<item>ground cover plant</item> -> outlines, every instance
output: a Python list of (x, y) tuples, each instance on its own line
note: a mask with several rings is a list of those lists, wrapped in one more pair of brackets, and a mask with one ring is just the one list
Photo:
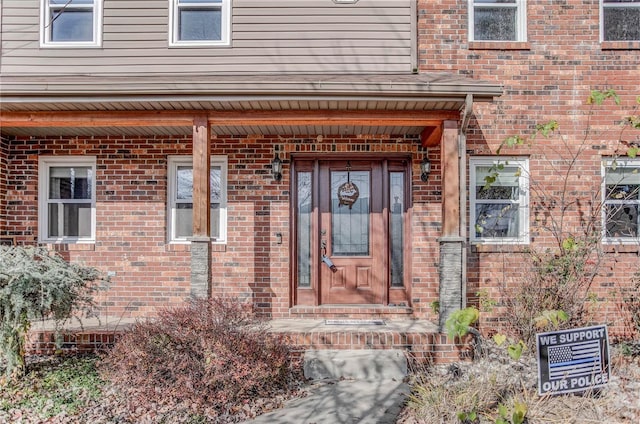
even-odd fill
[(127, 397), (132, 414), (146, 414), (163, 408), (207, 422), (233, 422), (242, 410), (258, 399), (270, 399), (291, 392), (298, 368), (286, 340), (267, 331), (266, 324), (255, 317), (249, 306), (231, 298), (193, 299), (183, 307), (161, 311), (157, 319), (137, 323), (123, 334), (112, 350), (105, 354), (100, 364), (101, 375)]
[(73, 421), (73, 418), (92, 405), (99, 403), (102, 397), (105, 383), (99, 376), (95, 366), (98, 357), (94, 356), (44, 357), (32, 358), (28, 373), (20, 379), (12, 381), (0, 387), (0, 422), (50, 422), (55, 416), (59, 421)]

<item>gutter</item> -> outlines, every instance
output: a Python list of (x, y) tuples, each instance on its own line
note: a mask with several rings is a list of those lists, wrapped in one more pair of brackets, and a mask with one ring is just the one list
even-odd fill
[(460, 186), (460, 235), (463, 240), (463, 246), (461, 254), (461, 258), (462, 262), (461, 267), (461, 288), (462, 298), (461, 307), (465, 309), (467, 300), (467, 242), (468, 238), (467, 227), (467, 183), (466, 160), (466, 134), (472, 113), (473, 105), (473, 94), (467, 94), (464, 107), (461, 114), (461, 126), (458, 140), (459, 146), (459, 164)]

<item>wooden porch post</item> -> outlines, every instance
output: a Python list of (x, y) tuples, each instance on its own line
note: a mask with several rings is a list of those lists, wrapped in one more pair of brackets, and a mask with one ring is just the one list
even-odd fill
[(454, 312), (463, 306), (463, 296), (462, 266), (464, 240), (461, 236), (460, 183), (460, 161), (458, 141), (459, 130), (457, 121), (448, 120), (443, 123), (444, 130), (441, 140), (442, 192), (442, 234), (439, 240), (440, 248), (440, 270), (439, 299), (440, 303), (439, 326), (441, 331), (443, 331), (446, 319)]
[(193, 127), (192, 155), (193, 167), (193, 235), (191, 239), (191, 296), (205, 298), (210, 296), (211, 292), (210, 223), (210, 154), (211, 150), (210, 143), (210, 131), (207, 114), (194, 116)]

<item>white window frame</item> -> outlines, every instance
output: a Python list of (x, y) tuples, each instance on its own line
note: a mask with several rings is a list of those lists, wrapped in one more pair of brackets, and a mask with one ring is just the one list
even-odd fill
[[(474, 0), (468, 0), (469, 31), (468, 36), (469, 41), (490, 42), (494, 42), (498, 43), (503, 42), (527, 42), (527, 7), (526, 0), (514, 0), (514, 3), (481, 3)], [(516, 40), (474, 40), (475, 28), (475, 7), (492, 8), (516, 8), (516, 28), (515, 30)]]
[(604, 17), (604, 9), (609, 7), (614, 8), (640, 8), (640, 2), (632, 2), (610, 3), (606, 3), (602, 0), (599, 0), (600, 16), (600, 42), (621, 42), (640, 41), (640, 40), (605, 40), (604, 37), (605, 32)]
[[(177, 186), (176, 182), (177, 170), (179, 166), (193, 167), (193, 163), (192, 156), (181, 156), (168, 156), (168, 180), (167, 223), (167, 234), (168, 242), (174, 244), (183, 244), (190, 243), (189, 237), (176, 237), (175, 232), (176, 226), (175, 222), (176, 218), (176, 204), (180, 202), (177, 198)], [(211, 167), (218, 166), (221, 171), (221, 196), (219, 210), (220, 210), (219, 235), (216, 239), (211, 239), (214, 244), (225, 244), (227, 241), (227, 199), (228, 181), (227, 177), (228, 171), (228, 160), (227, 156), (221, 155), (211, 155), (210, 162)]]
[[(41, 0), (41, 5), (40, 42), (40, 47), (59, 47), (63, 48), (74, 47), (102, 47), (103, 0), (93, 0), (93, 4), (50, 4), (50, 0)], [(55, 18), (52, 9), (71, 9), (92, 9), (93, 13), (93, 40), (89, 41), (55, 41), (51, 39), (51, 24)]]
[[(220, 46), (230, 46), (231, 22), (231, 0), (213, 0), (203, 3), (191, 3), (181, 4), (181, 0), (169, 0), (169, 46), (178, 47)], [(184, 7), (194, 8), (201, 8), (205, 10), (217, 9), (221, 10), (221, 40), (179, 40), (180, 31), (179, 10)]]
[(636, 204), (640, 207), (640, 198), (634, 200), (630, 199), (623, 200), (607, 199), (607, 169), (613, 167), (615, 163), (615, 168), (632, 168), (636, 169), (640, 178), (640, 159), (629, 159), (620, 158), (616, 159), (607, 159), (602, 162), (602, 239), (604, 244), (640, 244), (640, 222), (638, 223), (639, 227), (639, 234), (635, 237), (608, 237), (606, 228), (607, 220), (607, 205), (624, 204)]
[[(530, 227), (529, 220), (529, 159), (521, 157), (475, 157), (470, 159), (469, 164), (469, 197), (470, 229), (469, 233), (471, 242), (478, 244), (529, 244), (529, 238)], [(477, 167), (482, 166), (489, 166), (501, 164), (508, 166), (516, 166), (520, 167), (520, 173), (518, 177), (519, 191), (519, 199), (511, 202), (518, 205), (519, 223), (521, 223), (517, 237), (485, 237), (476, 235), (476, 203), (493, 203), (487, 199), (477, 200), (476, 195)], [(495, 200), (494, 203), (504, 203), (506, 200)], [(484, 181), (478, 181), (479, 185), (485, 185)]]
[[(58, 243), (62, 244), (87, 243), (95, 243), (96, 236), (96, 157), (78, 156), (58, 156), (56, 157), (40, 157), (38, 168), (38, 191), (39, 204), (38, 206), (39, 233), (38, 241), (45, 243)], [(88, 237), (68, 237), (63, 236), (55, 237), (49, 237), (48, 204), (55, 201), (49, 200), (50, 176), (50, 169), (53, 167), (91, 167), (93, 176), (91, 183), (91, 199), (59, 199), (54, 202), (60, 205), (67, 203), (86, 203), (91, 205), (91, 235)], [(60, 216), (62, 219), (63, 215), (61, 212)]]

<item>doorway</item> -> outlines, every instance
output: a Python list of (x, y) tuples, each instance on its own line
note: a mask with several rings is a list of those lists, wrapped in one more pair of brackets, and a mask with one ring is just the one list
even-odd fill
[(407, 232), (409, 204), (408, 199), (409, 159), (367, 158), (355, 157), (328, 160), (324, 158), (293, 160), (293, 207), (294, 225), (293, 267), (294, 305), (371, 305), (408, 304), (408, 259)]

